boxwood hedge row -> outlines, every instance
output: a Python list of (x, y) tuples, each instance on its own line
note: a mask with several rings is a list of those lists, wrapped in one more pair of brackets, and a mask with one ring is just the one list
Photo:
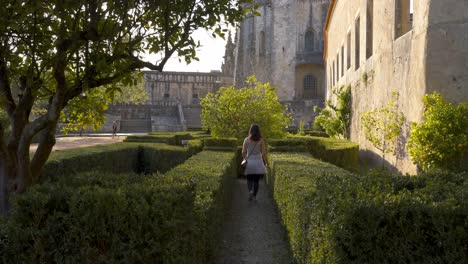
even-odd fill
[(24, 194), (14, 197), (14, 210), (9, 218), (0, 218), (0, 262), (5, 263), (209, 263), (214, 250), (219, 243), (219, 231), (228, 201), (230, 188), (235, 174), (234, 153), (214, 152), (206, 151), (193, 156), (184, 163), (163, 174), (144, 175), (133, 173), (116, 174), (111, 172), (88, 172), (34, 186)]
[(446, 175), (429, 175), (409, 177), (386, 174), (360, 176), (315, 159), (305, 154), (295, 153), (275, 154), (271, 155), (272, 161), (272, 172), (267, 180), (274, 191), (274, 197), (277, 204), (284, 224), (288, 232), (292, 250), (297, 263), (464, 263), (468, 258), (468, 203), (466, 199), (468, 192), (468, 174)]
[(202, 139), (208, 137), (210, 137), (210, 135), (203, 131), (194, 131), (190, 132), (153, 132), (147, 135), (137, 136), (128, 136), (125, 140), (125, 142), (147, 142), (160, 143), (164, 143), (172, 145), (181, 145), (181, 140)]
[(212, 263), (214, 254), (220, 245), (223, 219), (230, 201), (232, 187), (237, 174), (237, 165), (234, 151), (225, 152), (215, 151), (203, 151), (198, 154), (190, 158), (182, 164), (176, 167), (164, 175), (164, 178), (169, 178), (170, 180), (193, 184), (195, 188), (195, 205), (197, 233), (196, 245), (193, 249), (196, 256), (190, 263)]
[(0, 221), (0, 262), (5, 263), (185, 263), (191, 258), (190, 246), (195, 236), (193, 204), (194, 194), (190, 186), (176, 185), (155, 181), (139, 183), (138, 175), (133, 175), (136, 183), (127, 180), (127, 175), (115, 178), (114, 174), (104, 175), (94, 174), (92, 180), (84, 178), (73, 186), (56, 183), (47, 183), (36, 186), (24, 194), (14, 198), (14, 210), (11, 216)]
[(63, 151), (52, 152), (49, 159), (44, 168), (41, 178), (42, 181), (46, 179), (54, 181), (64, 177), (78, 173), (90, 171), (103, 171), (115, 173), (133, 172), (140, 173), (164, 172), (182, 162), (195, 153), (201, 151), (202, 146), (200, 140), (194, 140), (189, 142), (189, 147), (184, 147), (172, 146), (160, 143), (119, 143), (107, 145), (102, 145), (77, 149), (71, 149)]
[(311, 154), (316, 158), (333, 164), (351, 171), (357, 171), (359, 167), (359, 148), (358, 144), (347, 140), (320, 137), (306, 136), (291, 136), (285, 139), (274, 139), (268, 140), (268, 143), (271, 147), (271, 152), (306, 152)]

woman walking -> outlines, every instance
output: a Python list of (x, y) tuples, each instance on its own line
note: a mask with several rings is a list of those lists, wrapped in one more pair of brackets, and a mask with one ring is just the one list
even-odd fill
[(244, 173), (247, 177), (247, 185), (249, 192), (249, 201), (256, 200), (256, 196), (258, 192), (259, 188), (259, 182), (260, 178), (264, 177), (268, 163), (266, 148), (266, 145), (262, 136), (258, 125), (252, 125), (249, 131), (249, 135), (244, 139), (242, 153), (243, 158), (247, 161), (247, 164)]

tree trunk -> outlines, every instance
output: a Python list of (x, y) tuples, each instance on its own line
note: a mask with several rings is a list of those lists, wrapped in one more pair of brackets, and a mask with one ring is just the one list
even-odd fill
[(2, 155), (0, 159), (0, 216), (4, 216), (8, 214), (9, 210), (8, 191), (8, 177), (7, 168), (6, 164), (7, 162), (4, 156)]
[(23, 193), (25, 190), (25, 183), (26, 179), (30, 179), (31, 177), (30, 158), (29, 152), (30, 142), (30, 138), (22, 137), (20, 144), (17, 151), (18, 166), (17, 169), (17, 181), (16, 192), (19, 193)]
[(56, 142), (55, 137), (55, 133), (57, 122), (55, 122), (47, 127), (47, 128), (40, 132), (40, 140), (36, 151), (30, 165), (31, 171), (31, 178), (27, 179), (27, 185), (31, 185), (39, 182), (42, 173), (43, 167), (48, 159), (52, 150), (52, 149)]
[(4, 131), (3, 126), (0, 122), (0, 216), (7, 215), (9, 210), (8, 193), (8, 152), (6, 146), (4, 142)]

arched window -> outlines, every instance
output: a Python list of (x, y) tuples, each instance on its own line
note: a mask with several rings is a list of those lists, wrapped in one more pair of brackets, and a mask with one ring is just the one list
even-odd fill
[(192, 89), (192, 98), (199, 98), (198, 91), (198, 89), (193, 86)]
[(306, 99), (312, 99), (317, 97), (317, 81), (314, 75), (307, 75), (304, 77), (303, 84), (303, 98)]
[(264, 31), (260, 31), (259, 38), (259, 56), (264, 56), (265, 54), (265, 35)]
[(304, 43), (305, 51), (313, 51), (314, 49), (314, 31), (313, 33), (312, 29), (308, 29), (305, 34)]

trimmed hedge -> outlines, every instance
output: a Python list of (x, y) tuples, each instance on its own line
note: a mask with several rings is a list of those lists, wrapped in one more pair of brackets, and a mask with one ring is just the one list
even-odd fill
[(187, 148), (154, 143), (142, 144), (144, 143), (119, 143), (107, 145), (102, 145), (83, 148), (52, 152), (48, 161), (45, 165), (43, 174), (40, 180), (49, 179), (53, 181), (65, 176), (89, 171), (102, 171), (118, 173), (129, 172), (146, 173), (150, 173), (158, 171), (164, 172), (182, 162), (195, 153), (201, 151), (201, 145), (200, 141), (190, 142)]
[(125, 142), (147, 142), (160, 143), (164, 143), (172, 145), (181, 145), (181, 140), (201, 139), (206, 138), (211, 136), (205, 133), (207, 132), (199, 131), (194, 131), (190, 132), (152, 132), (147, 135), (139, 136), (128, 136), (125, 140)]
[(359, 167), (359, 147), (356, 143), (346, 140), (328, 138), (307, 136), (295, 136), (293, 137), (289, 137), (285, 139), (274, 139), (268, 140), (268, 143), (272, 152), (306, 152), (311, 154), (316, 158), (333, 164), (351, 171), (358, 171)]
[(238, 145), (242, 144), (238, 139), (234, 138), (205, 138), (204, 140), (203, 138), (204, 149), (207, 150), (232, 150), (236, 149)]
[[(2, 263), (190, 263), (193, 256), (191, 250), (195, 235), (195, 214), (193, 210), (194, 193), (192, 187), (183, 185), (173, 185), (168, 182), (162, 183), (154, 179), (143, 184), (132, 184), (125, 180), (125, 175), (116, 181), (113, 173), (101, 178), (99, 174), (93, 174), (94, 180), (83, 178), (81, 182), (74, 182), (80, 187), (51, 183), (37, 185), (23, 195), (15, 197), (13, 214), (0, 222), (0, 259)], [(95, 179), (99, 179), (100, 183), (96, 184)]]
[(164, 175), (164, 178), (169, 178), (170, 180), (194, 184), (195, 188), (195, 205), (197, 232), (196, 244), (192, 249), (195, 253), (196, 257), (189, 263), (212, 263), (214, 254), (219, 248), (221, 238), (224, 216), (230, 203), (231, 193), (237, 171), (237, 166), (234, 152), (203, 151), (198, 154), (190, 158), (182, 164), (176, 167)]
[(134, 136), (129, 136), (123, 141), (128, 142), (147, 142), (160, 143), (164, 143), (172, 145), (181, 145), (181, 141), (184, 140), (189, 140), (194, 138), (191, 134), (187, 133), (181, 134), (172, 133), (170, 134), (158, 134), (154, 135)]
[(229, 202), (230, 192), (235, 175), (234, 153), (204, 151), (198, 154), (163, 175), (155, 174), (148, 176), (129, 173), (121, 174), (98, 172), (90, 172), (35, 186), (24, 194), (14, 197), (14, 210), (9, 218), (0, 218), (0, 262), (5, 263), (210, 263), (214, 252), (219, 244), (223, 217)]
[[(314, 130), (304, 130), (303, 132), (305, 135), (318, 137), (322, 137), (329, 138), (329, 136), (326, 132), (322, 131)], [(298, 134), (299, 131), (297, 130), (289, 130), (290, 133), (294, 134)]]
[(284, 224), (288, 232), (293, 253), (297, 263), (464, 263), (468, 258), (468, 204), (466, 200), (468, 193), (468, 174), (446, 175), (432, 175), (408, 177), (386, 174), (359, 176), (326, 163), (316, 160), (305, 154), (271, 154), (272, 164), (272, 172), (267, 181), (274, 190), (274, 197), (277, 204)]

